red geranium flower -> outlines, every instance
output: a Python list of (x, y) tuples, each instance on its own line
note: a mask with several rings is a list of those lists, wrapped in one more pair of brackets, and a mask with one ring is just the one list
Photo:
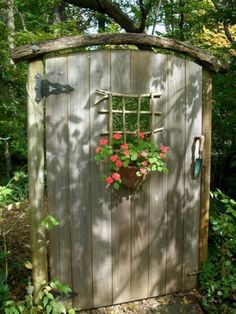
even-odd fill
[(123, 153), (125, 156), (129, 156), (129, 151), (128, 150), (124, 150)]
[(116, 155), (112, 155), (110, 158), (111, 161), (116, 162), (118, 160), (118, 156)]
[(117, 133), (116, 133), (113, 135), (113, 139), (120, 140), (122, 136), (121, 134)]
[(111, 176), (107, 176), (109, 177), (105, 177), (107, 178), (105, 179), (107, 184), (109, 184), (113, 183), (113, 180)]
[(128, 144), (124, 143), (126, 144), (122, 144), (121, 147), (123, 150), (127, 150), (128, 148)]
[(112, 178), (116, 181), (120, 180), (120, 174), (118, 173), (112, 173)]
[(161, 159), (165, 159), (166, 157), (167, 156), (163, 153), (160, 153), (160, 157)]
[(104, 138), (103, 138), (99, 140), (99, 144), (102, 145), (107, 145), (108, 144), (108, 140)]
[(143, 161), (142, 164), (143, 166), (147, 166), (148, 164), (148, 162), (147, 161)]
[(97, 154), (98, 153), (101, 151), (101, 147), (98, 146), (98, 148), (97, 146), (95, 150)]
[(140, 132), (139, 135), (140, 139), (144, 139), (145, 135), (144, 132)]
[(164, 153), (166, 153), (168, 151), (168, 147), (162, 145), (160, 148), (160, 150)]
[(122, 167), (123, 163), (121, 162), (123, 161), (117, 160), (115, 164), (116, 167), (118, 168)]

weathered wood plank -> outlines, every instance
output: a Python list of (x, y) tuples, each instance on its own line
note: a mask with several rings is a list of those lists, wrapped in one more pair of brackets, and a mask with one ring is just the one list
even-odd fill
[(211, 70), (217, 72), (226, 70), (228, 66), (225, 62), (221, 61), (211, 54), (198, 48), (194, 47), (189, 44), (172, 39), (142, 34), (125, 33), (115, 34), (107, 33), (109, 34), (99, 34), (83, 35), (71, 37), (67, 37), (51, 40), (34, 45), (25, 45), (14, 48), (11, 52), (12, 59), (16, 62), (24, 60), (29, 60), (43, 55), (50, 52), (61, 51), (66, 49), (86, 47), (90, 46), (111, 44), (112, 45), (121, 45), (125, 44), (145, 46), (156, 48), (161, 48), (186, 54), (192, 58), (197, 62), (207, 67)]
[(131, 250), (132, 254), (131, 269), (131, 300), (136, 300), (148, 297), (148, 276), (149, 270), (148, 266), (149, 258), (149, 210), (150, 194), (149, 196), (150, 181), (148, 177), (141, 187), (135, 192), (133, 192), (132, 199), (132, 239), (132, 246)]
[(29, 64), (28, 73), (28, 121), (27, 125), (28, 141), (28, 163), (29, 185), (30, 218), (30, 226), (31, 246), (33, 269), (34, 293), (37, 295), (42, 282), (47, 279), (47, 263), (46, 254), (45, 231), (40, 224), (42, 219), (45, 218), (46, 214), (44, 203), (44, 117), (43, 102), (35, 103), (35, 75), (39, 73), (42, 75), (44, 70), (42, 61), (37, 61)]
[[(131, 274), (130, 272), (131, 268), (131, 194), (129, 190), (121, 186), (121, 188), (117, 191), (112, 193), (112, 247), (113, 269), (113, 303), (126, 302), (130, 300), (131, 296), (130, 278)], [(117, 93), (123, 93), (127, 94), (130, 93), (130, 51), (111, 51), (111, 90)]]
[[(185, 197), (184, 220), (183, 249), (183, 259), (182, 282), (182, 290), (188, 290), (197, 286), (197, 276), (189, 276), (188, 273), (193, 273), (198, 271), (198, 253), (199, 231), (200, 201), (200, 178), (193, 179), (192, 174), (194, 158), (199, 158), (198, 151), (199, 145), (193, 146), (195, 136), (201, 136), (202, 132), (202, 68), (192, 62), (186, 61), (186, 132), (185, 136), (186, 146), (185, 169)], [(196, 154), (194, 151), (196, 148)]]
[[(71, 286), (71, 251), (69, 198), (69, 183), (68, 128), (68, 123), (67, 116), (68, 112), (67, 95), (63, 94), (59, 95), (52, 95), (46, 98), (46, 138), (48, 185), (48, 198), (49, 212), (61, 223), (49, 233), (50, 237), (50, 253), (51, 275), (58, 278), (63, 282)], [(63, 84), (67, 84), (67, 57), (61, 57), (46, 60), (45, 69), (47, 79), (53, 82), (58, 82)]]
[[(132, 196), (132, 252), (131, 275), (131, 299), (133, 300), (148, 297), (148, 272), (149, 242), (149, 222), (150, 182), (149, 177), (140, 188), (140, 189), (134, 192)], [(132, 93), (139, 94), (148, 93), (149, 91), (150, 52), (139, 51), (135, 52), (131, 51), (131, 85)]]
[(111, 190), (105, 188), (105, 183), (101, 182), (102, 169), (97, 165), (94, 159), (95, 153), (95, 148), (98, 144), (101, 132), (108, 129), (107, 119), (108, 118), (98, 114), (99, 107), (100, 105), (100, 109), (105, 109), (104, 105), (109, 106), (106, 101), (102, 104), (94, 106), (97, 97), (95, 89), (110, 90), (110, 51), (102, 51), (100, 52), (90, 52), (90, 119), (91, 123), (90, 128), (91, 148), (91, 196), (92, 218), (92, 254), (93, 264), (93, 305), (96, 307), (104, 305), (112, 304), (112, 263), (111, 240), (111, 210), (110, 206), (111, 198)]
[(167, 231), (166, 282), (166, 293), (170, 293), (181, 290), (182, 260), (182, 248), (183, 226), (184, 193), (184, 176), (185, 154), (185, 88), (185, 61), (174, 57), (168, 57), (168, 113), (167, 117), (168, 133), (168, 141), (170, 146), (169, 159), (168, 190), (168, 206)]
[[(150, 177), (150, 208), (149, 231), (149, 288), (148, 290), (149, 296), (155, 296), (165, 294), (165, 279), (166, 255), (167, 209), (167, 186), (168, 174), (152, 173)], [(155, 118), (155, 128), (164, 127), (163, 131), (158, 134), (154, 135), (154, 141), (159, 144), (163, 144), (169, 146), (167, 139), (167, 120), (166, 118), (168, 110), (167, 105), (167, 56), (158, 54), (152, 54), (150, 68), (150, 91), (161, 93), (161, 97), (154, 100), (154, 109), (161, 112), (162, 114)]]
[(199, 250), (200, 248), (199, 257), (199, 261), (202, 262), (207, 259), (208, 251), (208, 228), (209, 222), (210, 192), (210, 184), (211, 162), (211, 144), (212, 124), (212, 110), (211, 106), (212, 100), (212, 76), (210, 72), (206, 70), (203, 70), (203, 101), (202, 116), (203, 122), (202, 131), (205, 138), (204, 148), (203, 153), (203, 163), (201, 181), (201, 210), (200, 225), (200, 229)]
[(74, 88), (74, 91), (68, 95), (68, 118), (69, 140), (69, 174), (71, 229), (71, 243), (72, 265), (72, 288), (78, 295), (74, 300), (74, 305), (81, 308), (91, 308), (93, 305), (92, 294), (92, 256), (91, 207), (90, 197), (91, 193), (90, 184), (90, 132), (89, 89), (89, 53), (82, 53), (68, 56), (68, 84)]
[(131, 284), (130, 280), (131, 274), (131, 195), (130, 190), (121, 186), (118, 192), (116, 190), (113, 194), (112, 205), (112, 247), (113, 269), (113, 304), (119, 303), (131, 301)]

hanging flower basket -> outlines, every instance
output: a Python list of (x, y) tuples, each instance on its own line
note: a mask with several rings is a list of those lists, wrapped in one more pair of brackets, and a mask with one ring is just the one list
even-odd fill
[(120, 177), (122, 184), (123, 185), (128, 188), (132, 189), (136, 189), (143, 183), (147, 176), (147, 174), (142, 174), (139, 176), (137, 176), (137, 172), (139, 171), (139, 168), (134, 166), (130, 166), (126, 167), (121, 167), (118, 172), (120, 175)]
[(113, 135), (112, 141), (111, 145), (108, 145), (108, 140), (104, 138), (100, 139), (99, 144), (96, 148), (96, 153), (95, 160), (99, 162), (107, 162), (110, 167), (110, 174), (102, 176), (107, 185), (118, 190), (121, 184), (128, 188), (135, 189), (145, 180), (149, 172), (154, 171), (163, 172), (167, 172), (166, 156), (168, 149), (165, 145), (158, 146), (148, 138), (145, 138), (144, 132), (140, 132), (138, 137), (136, 136), (127, 143), (123, 143), (122, 135), (117, 133)]

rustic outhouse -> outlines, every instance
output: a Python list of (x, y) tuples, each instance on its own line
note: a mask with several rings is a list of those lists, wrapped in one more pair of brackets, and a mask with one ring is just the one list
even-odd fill
[[(47, 275), (45, 232), (40, 222), (46, 215), (44, 195), (46, 189), (49, 213), (58, 219), (61, 224), (50, 231), (50, 274), (71, 286), (76, 295), (73, 299), (74, 305), (82, 309), (98, 307), (156, 296), (189, 289), (196, 287), (200, 261), (206, 259), (207, 251), (211, 140), (211, 71), (221, 71), (225, 69), (225, 65), (208, 53), (181, 42), (142, 34), (101, 34), (58, 39), (31, 46), (27, 45), (15, 49), (12, 53), (14, 61), (29, 60), (28, 89), (28, 127), (29, 173), (31, 216), (31, 235), (35, 289)], [(156, 110), (160, 113), (155, 121), (156, 127), (160, 132), (155, 133), (155, 140), (170, 147), (168, 161), (169, 171), (167, 175), (153, 173), (137, 192), (124, 187), (113, 193), (100, 179), (99, 168), (94, 160), (95, 148), (100, 136), (108, 131), (107, 98), (102, 99), (96, 106), (97, 99), (102, 96), (96, 91), (112, 94), (133, 95), (138, 96), (157, 94), (153, 101)], [(193, 171), (197, 158), (201, 167), (195, 175)], [(146, 50), (131, 49), (128, 45), (145, 46)], [(198, 156), (199, 141), (203, 147), (202, 155)], [(45, 172), (48, 178), (45, 190)], [(93, 48), (103, 45), (103, 50)], [(172, 52), (164, 55), (165, 49)], [(61, 55), (64, 49), (70, 50)]]

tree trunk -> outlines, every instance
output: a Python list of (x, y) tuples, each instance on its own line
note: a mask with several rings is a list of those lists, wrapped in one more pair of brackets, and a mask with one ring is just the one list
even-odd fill
[(8, 38), (9, 48), (12, 49), (15, 47), (14, 42), (15, 23), (14, 16), (14, 0), (7, 0), (7, 22)]
[(55, 1), (53, 9), (53, 22), (54, 24), (59, 23), (65, 20), (65, 4), (66, 3), (62, 2)]
[(10, 152), (9, 147), (9, 143), (10, 137), (6, 137), (8, 138), (0, 138), (0, 142), (1, 141), (5, 142), (5, 151), (4, 151), (6, 166), (6, 175), (9, 179), (11, 177), (12, 173), (12, 165)]
[(185, 20), (185, 15), (183, 11), (185, 4), (183, 0), (179, 0), (179, 5), (180, 15), (179, 22), (180, 36), (180, 40), (185, 40), (184, 26)]
[(9, 179), (11, 177), (12, 173), (12, 168), (11, 157), (9, 149), (9, 144), (8, 140), (6, 140), (5, 147), (5, 151), (6, 167), (6, 173)]

